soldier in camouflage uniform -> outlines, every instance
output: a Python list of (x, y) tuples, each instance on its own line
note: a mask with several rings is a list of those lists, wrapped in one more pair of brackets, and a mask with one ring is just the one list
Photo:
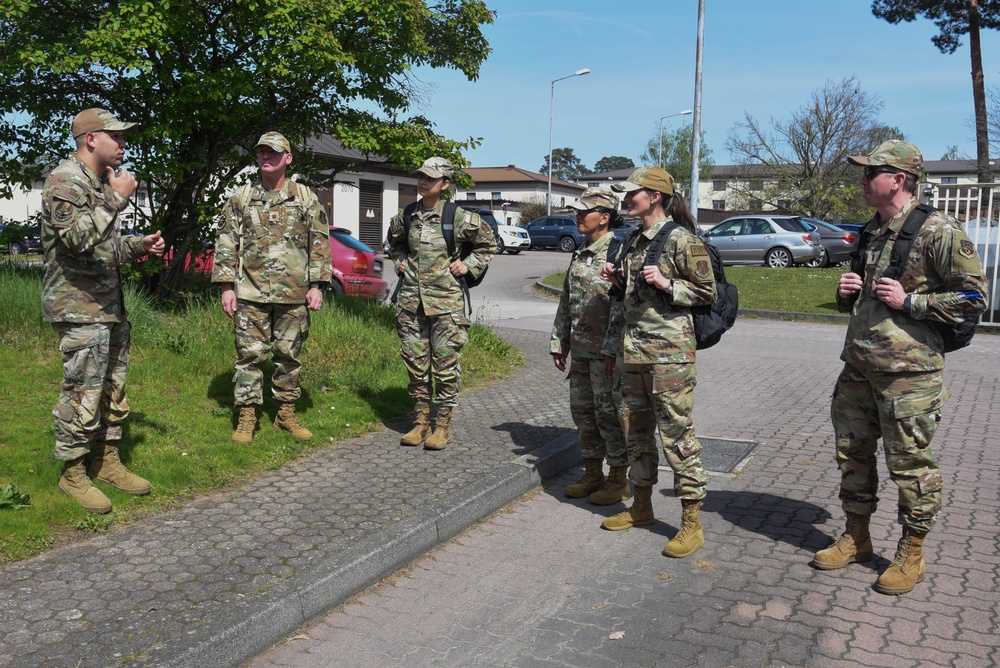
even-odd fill
[(43, 186), (41, 234), (45, 268), (42, 293), (43, 316), (59, 334), (63, 365), (62, 391), (54, 410), (56, 443), (53, 456), (65, 463), (58, 487), (90, 512), (107, 513), (113, 508), (109, 499), (92, 484), (82, 462), (94, 441), (94, 456), (89, 469), (90, 476), (135, 495), (150, 493), (150, 482), (128, 471), (119, 460), (118, 447), (122, 434), (122, 423), (130, 412), (125, 390), (130, 347), (130, 327), (124, 305), (120, 265), (149, 254), (162, 255), (165, 246), (159, 232), (141, 237), (121, 235), (117, 214), (125, 208), (137, 186), (135, 177), (126, 169), (117, 170), (124, 160), (125, 132), (135, 127), (135, 123), (121, 122), (106, 110), (94, 108), (83, 111), (74, 118), (71, 128), (77, 150), (54, 170)]
[(877, 442), (881, 435), (889, 475), (898, 487), (898, 520), (904, 529), (893, 563), (879, 576), (874, 589), (887, 594), (905, 594), (923, 579), (925, 564), (921, 545), (941, 509), (942, 479), (930, 445), (940, 419), (940, 409), (950, 396), (942, 384), (944, 358), (941, 339), (932, 322), (954, 323), (985, 310), (988, 302), (980, 257), (962, 227), (934, 211), (915, 237), (906, 268), (898, 281), (885, 276), (894, 243), (905, 220), (918, 203), (913, 194), (922, 169), (922, 156), (914, 144), (890, 139), (866, 156), (852, 156), (849, 162), (865, 167), (861, 180), (865, 201), (878, 212), (862, 232), (867, 238), (864, 276), (849, 272), (841, 276), (836, 296), (839, 309), (852, 312), (841, 359), (846, 363), (836, 383), (831, 410), (836, 439), (836, 457), (842, 475), (840, 497), (847, 516), (847, 529), (832, 546), (815, 554), (813, 565), (826, 571), (874, 558), (868, 525), (878, 503)]
[[(454, 222), (454, 237), (456, 249), (466, 242), (472, 243), (472, 252), (464, 259), (449, 256), (441, 224), (444, 201), (441, 196), (449, 189), (454, 168), (444, 157), (428, 158), (417, 171), (417, 187), (421, 197), (410, 221), (408, 236), (401, 211), (391, 220), (388, 232), (389, 251), (398, 275), (397, 332), (401, 340), (401, 354), (409, 375), (409, 394), (415, 405), (416, 419), (414, 428), (401, 438), (401, 445), (412, 446), (423, 444), (426, 449), (442, 450), (451, 439), (450, 421), (460, 387), (460, 354), (468, 340), (467, 297), (460, 278), (467, 274), (480, 276), (496, 251), (496, 241), (488, 224), (475, 214), (457, 207)], [(432, 399), (437, 408), (434, 431), (430, 427), (430, 406)]]
[[(586, 473), (577, 483), (567, 486), (563, 493), (572, 498), (587, 496), (592, 503), (606, 506), (626, 499), (630, 496), (627, 478), (628, 460), (622, 431), (611, 390), (612, 379), (604, 373), (605, 358), (601, 351), (609, 323), (612, 300), (610, 296), (611, 283), (600, 276), (603, 267), (610, 260), (609, 255), (615, 235), (610, 226), (618, 220), (618, 198), (613, 192), (592, 187), (568, 207), (575, 211), (578, 230), (586, 236), (587, 244), (575, 252), (568, 269), (552, 329), (550, 348), (555, 367), (565, 372), (567, 356), (572, 355), (569, 375), (571, 412), (579, 434)], [(603, 463), (606, 457), (610, 467), (608, 479), (603, 476)]]
[[(696, 384), (695, 355), (696, 344), (691, 307), (716, 301), (715, 281), (708, 252), (696, 233), (697, 227), (681, 197), (675, 191), (672, 176), (658, 166), (637, 169), (625, 183), (611, 187), (624, 193), (629, 216), (641, 217), (643, 224), (635, 243), (623, 260), (622, 273), (616, 276), (613, 264), (605, 265), (604, 277), (619, 284), (625, 295), (616, 305), (603, 349), (606, 355), (617, 357), (614, 389), (628, 450), (631, 479), (636, 489), (632, 508), (603, 521), (602, 526), (609, 530), (622, 530), (655, 522), (650, 497), (658, 478), (655, 432), (658, 428), (666, 457), (674, 473), (674, 492), (682, 501), (682, 528), (662, 551), (666, 556), (680, 558), (691, 555), (705, 543), (698, 513), (706, 492), (707, 476), (700, 457), (701, 445), (695, 435), (692, 418), (694, 390)], [(680, 226), (670, 232), (657, 265), (643, 266), (648, 247), (669, 217)]]
[(299, 398), (300, 353), (309, 331), (309, 310), (319, 310), (323, 303), (323, 291), (331, 281), (331, 258), (327, 215), (314, 192), (285, 175), (293, 157), (288, 139), (276, 132), (266, 132), (254, 146), (261, 179), (238, 190), (229, 200), (224, 210), (225, 220), (215, 248), (212, 281), (222, 288), (221, 304), (226, 314), (233, 318), (238, 359), (234, 367), (235, 405), (238, 412), (238, 426), (232, 437), (236, 443), (250, 443), (257, 424), (256, 407), (263, 403), (263, 366), (269, 355), (273, 361), (272, 394), (280, 406), (274, 424), (300, 441), (313, 437), (295, 416), (295, 403)]

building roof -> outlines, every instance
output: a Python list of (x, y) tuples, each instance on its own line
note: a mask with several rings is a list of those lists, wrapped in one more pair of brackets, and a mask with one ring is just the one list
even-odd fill
[(576, 181), (624, 181), (634, 172), (637, 167), (628, 168), (603, 172), (599, 172), (584, 174), (577, 177)]
[(351, 162), (376, 163), (383, 164), (387, 162), (386, 158), (376, 155), (367, 154), (355, 149), (345, 148), (340, 140), (328, 135), (324, 134), (308, 137), (305, 142), (305, 148), (318, 155), (335, 158)]
[[(467, 175), (471, 177), (476, 185), (495, 184), (548, 184), (548, 176), (539, 173), (516, 167), (513, 163), (503, 167), (470, 167), (463, 170)], [(569, 182), (558, 178), (552, 178), (552, 184), (567, 189), (583, 191), (585, 187), (578, 184)]]

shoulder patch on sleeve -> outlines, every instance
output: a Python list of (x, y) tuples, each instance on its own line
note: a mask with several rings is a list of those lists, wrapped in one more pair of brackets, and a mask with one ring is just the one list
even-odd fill
[(959, 250), (960, 255), (967, 259), (971, 259), (976, 256), (976, 249), (974, 244), (968, 239), (961, 239)]

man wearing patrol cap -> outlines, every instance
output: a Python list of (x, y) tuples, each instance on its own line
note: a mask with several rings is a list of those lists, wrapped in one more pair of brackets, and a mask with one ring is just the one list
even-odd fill
[[(662, 554), (674, 558), (688, 557), (704, 545), (704, 535), (698, 514), (707, 490), (707, 475), (700, 456), (701, 445), (696, 436), (692, 416), (696, 381), (695, 356), (696, 344), (691, 306), (712, 304), (716, 299), (715, 280), (708, 251), (697, 235), (697, 225), (674, 186), (673, 177), (660, 167), (643, 167), (635, 170), (626, 182), (611, 187), (623, 193), (628, 215), (642, 219), (642, 227), (636, 234), (633, 245), (622, 249), (621, 275), (614, 264), (606, 264), (602, 277), (617, 284), (624, 296), (615, 304), (602, 352), (614, 360), (614, 393), (625, 438), (635, 495), (632, 507), (601, 522), (604, 529), (616, 531), (655, 523), (651, 490), (658, 481), (658, 461), (655, 436), (659, 430), (664, 454), (674, 474), (674, 493), (682, 502), (681, 528), (665, 546)], [(657, 263), (645, 265), (647, 251), (661, 230), (672, 221), (676, 226), (669, 230)]]
[[(454, 241), (457, 250), (466, 242), (472, 250), (465, 258), (450, 257), (442, 226), (445, 203), (443, 196), (448, 190), (455, 170), (449, 161), (441, 157), (428, 158), (416, 171), (418, 191), (421, 197), (417, 204), (399, 212), (390, 222), (387, 238), (398, 278), (397, 331), (401, 341), (401, 354), (409, 376), (409, 394), (415, 405), (415, 426), (401, 438), (401, 445), (410, 446), (422, 445), (429, 450), (442, 450), (451, 439), (450, 422), (460, 388), (460, 354), (467, 342), (470, 322), (466, 316), (465, 289), (461, 278), (467, 274), (480, 277), (496, 251), (496, 241), (488, 224), (477, 215), (458, 207), (454, 208)], [(437, 409), (434, 431), (430, 426), (430, 411), (432, 400)]]
[[(630, 498), (629, 484), (626, 478), (628, 459), (621, 426), (612, 394), (611, 378), (604, 374), (605, 358), (601, 349), (609, 324), (612, 301), (610, 281), (600, 278), (605, 263), (615, 260), (611, 253), (615, 236), (612, 228), (619, 222), (618, 197), (609, 190), (590, 188), (567, 207), (575, 213), (578, 231), (586, 237), (586, 245), (574, 252), (565, 279), (551, 334), (550, 350), (556, 369), (565, 372), (567, 357), (572, 355), (569, 374), (571, 414), (578, 430), (585, 468), (583, 478), (564, 489), (565, 495), (574, 498), (586, 496), (596, 505), (609, 505)], [(606, 458), (610, 467), (609, 477), (605, 479), (602, 468)]]
[(293, 158), (288, 140), (278, 132), (266, 132), (254, 146), (261, 179), (245, 185), (230, 197), (224, 209), (225, 220), (215, 247), (212, 282), (220, 284), (222, 310), (233, 319), (238, 358), (234, 375), (234, 403), (238, 412), (237, 427), (231, 438), (238, 443), (251, 443), (257, 422), (256, 407), (263, 404), (263, 366), (269, 355), (273, 361), (272, 394), (280, 406), (273, 424), (299, 440), (309, 440), (313, 435), (298, 421), (294, 405), (301, 395), (299, 355), (309, 332), (310, 310), (319, 310), (323, 303), (323, 289), (329, 285), (332, 272), (327, 215), (314, 192), (285, 174)]
[(943, 387), (944, 354), (942, 340), (932, 322), (955, 323), (986, 310), (986, 286), (979, 256), (962, 227), (932, 210), (913, 240), (910, 256), (897, 280), (887, 276), (893, 247), (904, 224), (919, 204), (913, 193), (922, 170), (922, 155), (912, 143), (890, 139), (865, 156), (850, 156), (849, 161), (864, 168), (860, 181), (866, 201), (877, 213), (861, 232), (866, 253), (861, 274), (850, 271), (840, 277), (836, 298), (840, 310), (852, 312), (841, 357), (845, 364), (836, 382), (831, 411), (836, 441), (836, 457), (841, 473), (840, 498), (847, 517), (845, 531), (832, 546), (814, 554), (813, 566), (826, 571), (874, 558), (868, 523), (878, 503), (877, 442), (881, 435), (887, 468), (898, 489), (898, 520), (903, 529), (894, 560), (873, 585), (878, 592), (895, 595), (909, 592), (924, 576), (923, 542), (941, 510), (942, 479), (930, 445), (949, 394)]
[[(125, 134), (137, 124), (121, 121), (104, 109), (94, 108), (79, 112), (70, 125), (77, 149), (49, 175), (43, 187), (41, 232), (45, 270), (42, 293), (43, 318), (59, 333), (64, 375), (60, 396), (53, 412), (55, 419), (55, 458), (65, 463), (58, 487), (90, 512), (107, 513), (113, 508), (110, 500), (91, 482), (90, 477), (131, 494), (149, 494), (150, 482), (130, 472), (121, 462), (118, 451), (123, 422), (130, 412), (125, 390), (130, 347), (130, 327), (125, 310), (119, 265), (150, 254), (161, 256), (165, 247), (159, 231), (147, 236), (122, 236), (118, 218), (136, 188), (136, 178), (126, 169), (118, 169), (124, 160)], [(88, 473), (83, 463), (93, 441), (93, 456)]]

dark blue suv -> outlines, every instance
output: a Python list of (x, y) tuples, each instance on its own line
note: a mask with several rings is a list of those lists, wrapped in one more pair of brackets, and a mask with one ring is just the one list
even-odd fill
[(585, 242), (585, 236), (577, 230), (575, 217), (563, 215), (541, 216), (523, 225), (529, 236), (532, 249), (554, 247), (564, 252), (572, 252)]

